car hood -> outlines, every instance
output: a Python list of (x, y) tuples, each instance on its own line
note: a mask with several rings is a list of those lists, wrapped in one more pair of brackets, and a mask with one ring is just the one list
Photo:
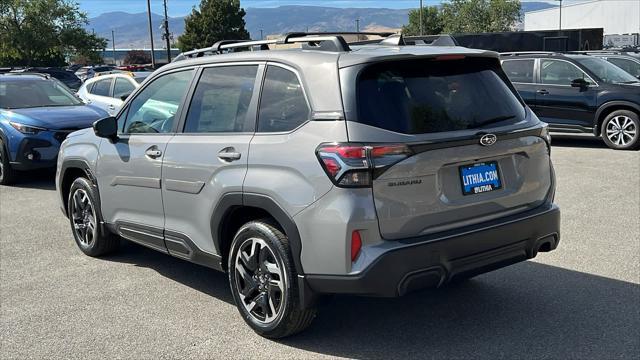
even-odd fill
[(80, 129), (90, 127), (98, 119), (109, 116), (106, 112), (96, 107), (88, 105), (78, 105), (76, 106), (50, 107), (28, 108), (20, 109), (4, 110), (3, 114), (9, 121), (13, 121), (28, 125), (54, 130), (71, 129)]

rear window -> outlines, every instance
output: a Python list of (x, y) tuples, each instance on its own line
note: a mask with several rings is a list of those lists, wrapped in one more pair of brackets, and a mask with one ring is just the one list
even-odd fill
[(359, 122), (380, 128), (404, 134), (421, 134), (479, 128), (496, 123), (506, 124), (520, 122), (525, 116), (524, 107), (500, 75), (499, 64), (493, 59), (467, 59), (442, 61), (428, 60), (416, 60), (378, 63), (365, 68), (359, 77), (357, 89), (358, 111)]

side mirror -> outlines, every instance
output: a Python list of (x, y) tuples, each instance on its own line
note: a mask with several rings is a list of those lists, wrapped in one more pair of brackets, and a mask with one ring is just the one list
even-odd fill
[(118, 129), (117, 120), (115, 117), (107, 117), (96, 121), (93, 124), (94, 133), (99, 137), (110, 139), (111, 141), (115, 141), (118, 139), (117, 132)]
[(583, 88), (587, 88), (589, 86), (589, 82), (582, 78), (580, 78), (572, 80), (571, 85), (573, 87)]
[(127, 94), (120, 96), (120, 100), (124, 101), (132, 94), (128, 93), (130, 94)]

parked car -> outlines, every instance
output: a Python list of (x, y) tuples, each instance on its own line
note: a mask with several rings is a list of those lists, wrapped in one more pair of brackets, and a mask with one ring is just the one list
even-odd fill
[[(154, 73), (126, 102), (116, 116), (99, 120), (92, 128), (70, 134), (60, 150), (56, 184), (77, 245), (88, 256), (100, 256), (115, 250), (121, 237), (182, 259), (228, 272), (232, 295), (243, 319), (256, 333), (269, 338), (283, 337), (304, 330), (315, 316), (318, 295), (337, 293), (396, 297), (415, 290), (463, 279), (536, 256), (538, 252), (555, 250), (559, 240), (559, 208), (553, 203), (555, 183), (547, 126), (524, 104), (502, 70), (497, 53), (456, 47), (408, 46), (400, 36), (385, 38), (383, 42), (349, 46), (341, 36), (296, 34), (273, 40), (238, 43), (226, 42), (177, 56), (177, 60)], [(303, 43), (303, 50), (225, 51), (277, 44)]]
[(107, 72), (114, 70), (115, 67), (111, 66), (86, 66), (81, 68), (75, 72), (75, 75), (83, 81), (83, 82), (93, 77), (98, 73)]
[(95, 107), (86, 105), (59, 81), (45, 74), (16, 73), (0, 74), (0, 184), (5, 185), (12, 183), (19, 176), (19, 171), (46, 168), (55, 168), (59, 146), (70, 132), (89, 127), (97, 120), (104, 117), (107, 113)]
[(629, 55), (625, 52), (613, 51), (586, 51), (584, 52), (572, 52), (576, 53), (598, 57), (602, 58), (608, 61), (624, 70), (630, 74), (640, 79), (640, 56), (633, 56)]
[(640, 145), (640, 81), (625, 71), (601, 58), (579, 54), (535, 53), (524, 52), (503, 54), (502, 67), (524, 100), (542, 121), (549, 123), (552, 131), (571, 133), (591, 133), (602, 138), (611, 149), (637, 149)]
[(72, 72), (64, 70), (64, 69), (48, 67), (31, 67), (13, 71), (16, 72), (22, 72), (37, 73), (48, 74), (53, 77), (57, 79), (71, 89), (75, 91), (79, 89), (83, 82)]
[(87, 103), (90, 103), (106, 111), (112, 116), (116, 114), (122, 105), (124, 100), (137, 89), (140, 85), (152, 72), (118, 72), (118, 73), (96, 76), (86, 81), (78, 91), (78, 96)]

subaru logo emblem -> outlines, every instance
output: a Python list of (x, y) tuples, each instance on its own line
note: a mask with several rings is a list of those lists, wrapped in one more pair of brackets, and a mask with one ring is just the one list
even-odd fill
[(480, 144), (484, 146), (489, 146), (495, 144), (497, 140), (497, 136), (493, 134), (484, 134), (480, 139)]

